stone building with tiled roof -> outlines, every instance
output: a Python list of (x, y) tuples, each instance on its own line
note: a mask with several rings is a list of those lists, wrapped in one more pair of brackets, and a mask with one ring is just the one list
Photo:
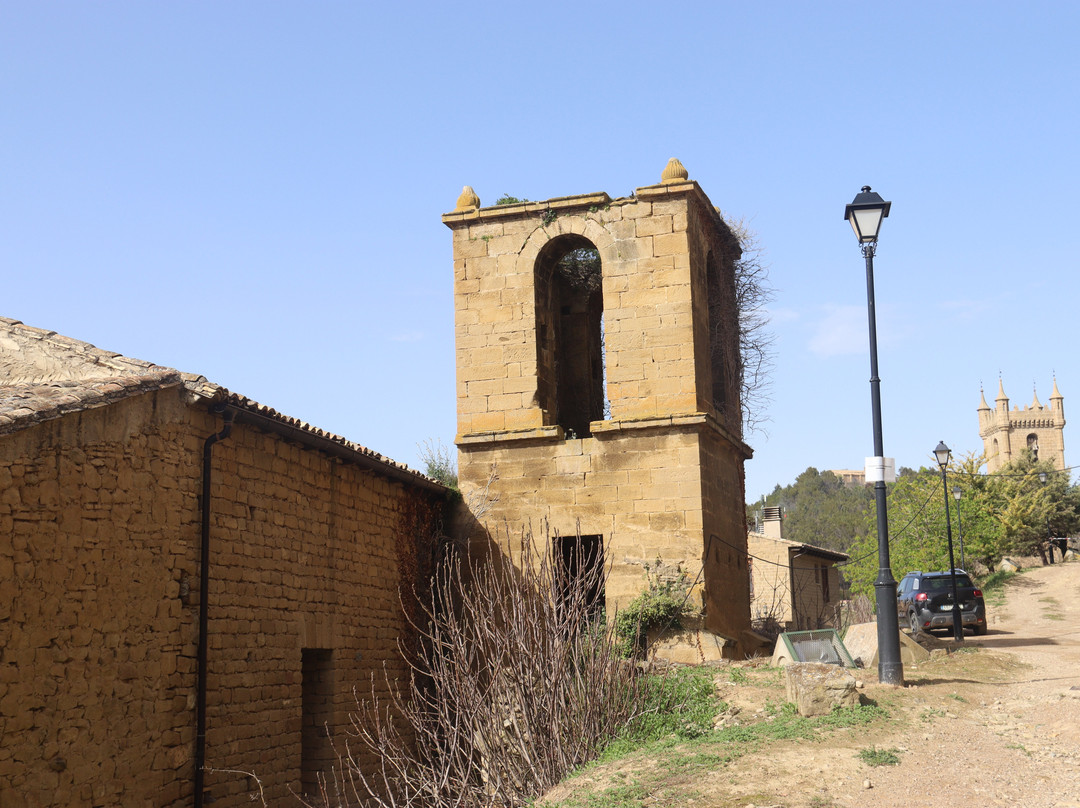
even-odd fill
[(409, 635), (398, 592), (423, 576), (432, 527), (446, 499), (443, 486), (368, 449), (270, 409), (197, 376), (111, 353), (82, 342), (0, 317), (0, 774), (0, 805), (41, 805), (246, 805), (255, 782), (239, 771), (255, 773), (272, 804), (311, 789), (331, 759), (330, 736), (342, 729), (354, 700), (352, 688), (383, 668), (405, 675), (396, 643)]
[(779, 507), (764, 508), (761, 532), (750, 531), (748, 535), (748, 553), (751, 571), (751, 610), (755, 628), (770, 637), (784, 631), (808, 630), (836, 626), (839, 607), (844, 598), (843, 585), (837, 565), (849, 561), (850, 557), (845, 553), (782, 538), (782, 513)]

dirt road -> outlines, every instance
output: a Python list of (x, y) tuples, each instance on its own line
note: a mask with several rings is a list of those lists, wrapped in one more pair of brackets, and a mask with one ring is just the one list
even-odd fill
[[(568, 806), (689, 806), (705, 808), (1080, 808), (1080, 560), (1029, 570), (1009, 581), (1004, 604), (988, 600), (989, 634), (968, 638), (961, 651), (938, 651), (930, 661), (906, 669), (903, 689), (876, 683), (876, 671), (862, 671), (865, 699), (886, 709), (889, 717), (868, 728), (835, 730), (811, 741), (775, 741), (720, 765), (691, 768), (689, 776), (678, 774), (674, 751), (658, 757), (634, 756), (563, 784), (550, 797), (552, 804)], [(767, 720), (767, 704), (785, 700), (781, 682), (774, 670), (743, 662), (744, 668), (719, 671), (716, 682), (722, 698), (731, 705), (725, 720), (738, 723)], [(883, 749), (897, 765), (868, 765), (860, 753)]]
[[(764, 766), (779, 775), (778, 789), (762, 788), (768, 782), (757, 776), (756, 803), (742, 801), (726, 804), (820, 808), (985, 808), (989, 806), (1023, 806), (1027, 808), (1080, 808), (1080, 562), (1029, 569), (1009, 582), (1005, 603), (990, 607), (989, 633), (981, 638), (968, 637), (966, 645), (982, 649), (976, 653), (957, 653), (905, 671), (904, 689), (868, 683), (867, 696), (890, 708), (897, 718), (885, 730), (820, 749), (806, 745), (781, 751)], [(870, 767), (858, 759), (858, 752), (868, 746), (898, 750), (899, 765)], [(752, 777), (754, 765), (746, 759), (738, 764)]]

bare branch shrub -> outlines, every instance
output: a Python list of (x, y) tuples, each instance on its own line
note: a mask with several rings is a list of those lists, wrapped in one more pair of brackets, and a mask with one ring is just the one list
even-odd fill
[[(640, 710), (644, 692), (638, 667), (617, 655), (610, 623), (589, 617), (595, 612), (584, 593), (595, 591), (585, 580), (567, 588), (551, 556), (525, 535), (516, 551), (516, 565), (494, 550), (480, 556), (454, 553), (439, 566), (431, 602), (423, 606), (423, 625), (415, 626), (423, 640), (406, 687), (391, 686), (391, 702), (360, 701), (338, 766), (315, 806), (369, 805), (399, 808), (523, 806), (563, 779), (574, 768), (593, 758)], [(600, 567), (589, 574), (607, 576)]]
[(784, 630), (783, 622), (787, 608), (791, 601), (791, 593), (788, 585), (789, 575), (775, 574), (766, 579), (756, 580), (751, 600), (751, 626), (754, 631), (774, 642)]
[(852, 625), (875, 621), (874, 604), (865, 594), (859, 594), (848, 600), (841, 601), (835, 605), (835, 625), (842, 633)]
[(773, 301), (775, 292), (769, 281), (768, 265), (764, 259), (764, 252), (757, 235), (745, 220), (721, 214), (742, 248), (742, 256), (735, 264), (735, 294), (739, 326), (739, 348), (741, 363), (740, 391), (744, 429), (748, 432), (764, 432), (764, 425), (768, 420), (767, 409), (772, 397), (769, 392), (775, 353), (775, 335), (769, 328), (768, 304)]

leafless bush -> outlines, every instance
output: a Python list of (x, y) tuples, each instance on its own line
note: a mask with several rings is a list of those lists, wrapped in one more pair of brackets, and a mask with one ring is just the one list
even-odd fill
[(767, 306), (773, 301), (775, 292), (769, 281), (768, 266), (764, 258), (764, 250), (758, 238), (745, 219), (723, 216), (742, 248), (742, 255), (735, 265), (736, 307), (739, 325), (739, 346), (741, 362), (740, 386), (742, 411), (745, 430), (749, 433), (758, 432), (765, 434), (765, 425), (768, 420), (767, 409), (771, 401), (770, 389), (775, 353), (775, 335), (769, 328), (770, 321)]
[[(617, 655), (610, 625), (595, 613), (585, 593), (598, 591), (586, 581), (568, 586), (550, 557), (525, 536), (520, 543), (516, 566), (496, 552), (448, 557), (439, 567), (431, 603), (424, 605), (423, 624), (415, 627), (423, 639), (407, 688), (394, 690), (389, 703), (372, 699), (358, 705), (349, 739), (340, 752), (339, 765), (312, 806), (370, 805), (403, 808), (523, 806), (562, 779), (569, 771), (589, 760), (636, 714), (642, 697), (638, 668)], [(603, 568), (587, 573), (606, 577)]]
[(874, 604), (866, 595), (860, 594), (849, 600), (840, 601), (836, 604), (835, 625), (842, 632), (852, 625), (875, 621)]

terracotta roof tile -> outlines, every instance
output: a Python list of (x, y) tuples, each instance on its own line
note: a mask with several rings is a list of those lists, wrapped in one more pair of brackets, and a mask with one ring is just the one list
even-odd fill
[(98, 348), (92, 344), (24, 324), (17, 320), (0, 317), (0, 434), (9, 433), (71, 412), (106, 405), (126, 397), (182, 384), (199, 398), (236, 408), (256, 418), (268, 420), (286, 429), (298, 440), (308, 439), (312, 444), (358, 456), (387, 468), (395, 476), (415, 479), (431, 485), (442, 486), (424, 475), (363, 446), (294, 418), (210, 382), (203, 376), (180, 371)]
[(175, 370), (163, 369), (141, 375), (40, 383), (0, 384), (0, 434), (13, 432), (41, 422), (57, 418), (67, 413), (103, 406), (133, 395), (180, 385), (183, 381)]

